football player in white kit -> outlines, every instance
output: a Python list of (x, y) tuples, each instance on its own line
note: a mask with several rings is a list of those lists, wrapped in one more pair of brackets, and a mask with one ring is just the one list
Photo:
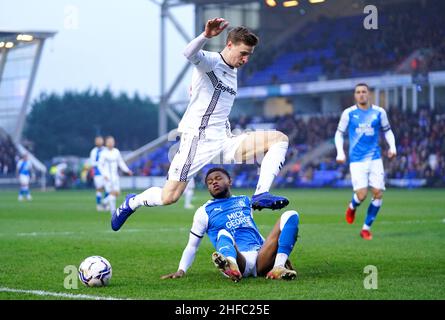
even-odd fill
[[(93, 169), (94, 178), (94, 183), (96, 191), (96, 207), (97, 211), (101, 211), (106, 210), (102, 203), (102, 197), (104, 190), (104, 180), (102, 175), (98, 167), (99, 160), (101, 152), (104, 150), (104, 138), (98, 135), (95, 139), (95, 147), (91, 150), (90, 155), (90, 165)], [(105, 198), (108, 196), (105, 194)]]
[(368, 85), (364, 83), (356, 84), (354, 96), (357, 104), (344, 110), (341, 116), (335, 136), (335, 143), (337, 151), (337, 162), (341, 164), (345, 163), (346, 157), (343, 148), (343, 136), (348, 127), (349, 139), (349, 157), (351, 178), (354, 192), (352, 199), (346, 211), (346, 221), (350, 224), (354, 223), (356, 208), (367, 198), (368, 187), (371, 187), (373, 197), (367, 211), (365, 222), (360, 233), (361, 237), (366, 240), (372, 240), (372, 235), (370, 229), (382, 204), (383, 191), (385, 190), (384, 171), (379, 142), (379, 135), (382, 130), (389, 146), (389, 150), (387, 155), (390, 159), (396, 156), (396, 149), (395, 138), (389, 123), (386, 112), (383, 108), (369, 103), (369, 90)]
[(102, 152), (99, 158), (98, 166), (101, 173), (104, 179), (105, 190), (108, 194), (107, 198), (103, 200), (110, 207), (110, 211), (112, 215), (116, 208), (116, 200), (120, 193), (120, 189), (118, 167), (124, 172), (129, 175), (133, 175), (132, 171), (128, 167), (125, 163), (121, 155), (119, 150), (115, 146), (115, 139), (111, 136), (107, 136), (105, 140), (105, 148)]
[(29, 201), (33, 200), (30, 192), (29, 186), (32, 174), (33, 174), (33, 168), (31, 162), (28, 158), (28, 154), (25, 153), (22, 157), (17, 163), (16, 169), (19, 180), (20, 186), (18, 200), (22, 202), (25, 197)]
[(286, 198), (272, 195), (269, 190), (275, 177), (279, 172), (284, 162), (288, 146), (288, 137), (279, 131), (266, 131), (245, 133), (238, 136), (232, 136), (228, 119), (237, 91), (237, 68), (247, 63), (258, 42), (258, 37), (244, 27), (237, 27), (229, 32), (226, 41), (226, 45), (220, 53), (201, 50), (210, 38), (217, 36), (228, 26), (228, 22), (221, 18), (216, 18), (207, 21), (204, 32), (189, 43), (184, 52), (185, 57), (195, 66), (192, 77), (192, 90), (190, 102), (178, 128), (181, 133), (181, 140), (179, 149), (171, 163), (166, 182), (163, 188), (152, 187), (137, 195), (130, 193), (112, 217), (111, 225), (113, 230), (118, 231), (129, 216), (141, 206), (149, 207), (167, 205), (174, 203), (180, 198), (188, 182), (195, 176), (197, 172), (216, 157), (222, 154), (223, 163), (240, 163), (253, 159), (262, 159), (258, 183), (255, 193), (252, 198), (252, 208), (260, 210), (264, 208), (279, 209), (287, 206), (289, 202)]

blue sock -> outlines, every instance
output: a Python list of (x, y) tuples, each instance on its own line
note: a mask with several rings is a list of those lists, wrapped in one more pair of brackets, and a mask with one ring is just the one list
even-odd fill
[(351, 209), (355, 210), (358, 206), (360, 206), (361, 203), (359, 199), (358, 198), (356, 193), (354, 193), (351, 201), (350, 204)]
[(96, 192), (96, 204), (99, 205), (101, 204), (102, 200), (102, 192)]
[(24, 191), (23, 188), (20, 188), (19, 191), (19, 196), (23, 196), (24, 195)]
[(237, 255), (232, 238), (228, 235), (231, 235), (225, 230), (221, 230), (218, 234), (218, 238), (216, 246), (217, 251), (226, 257), (226, 258), (231, 257), (236, 260)]
[(281, 233), (279, 237), (278, 244), (278, 248), (277, 253), (283, 253), (289, 256), (292, 250), (297, 239), (298, 232), (299, 228), (299, 217), (296, 211), (287, 211), (282, 215), (281, 219), (287, 219), (284, 224), (281, 228)]
[(370, 204), (367, 211), (367, 215), (365, 221), (365, 226), (363, 227), (367, 227), (370, 228), (376, 218), (378, 212), (382, 204), (382, 199), (373, 199)]

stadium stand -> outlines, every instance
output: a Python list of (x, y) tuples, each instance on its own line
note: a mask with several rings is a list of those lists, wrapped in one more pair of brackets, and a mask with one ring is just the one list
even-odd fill
[(9, 135), (4, 131), (0, 128), (0, 176), (10, 176), (15, 174), (16, 161), (17, 151)]
[(445, 31), (442, 27), (443, 19), (441, 12), (445, 12), (445, 1), (434, 1), (423, 7), (415, 3), (401, 3), (386, 6), (379, 15), (379, 30), (370, 31), (356, 26), (362, 25), (363, 16), (358, 16), (338, 18), (322, 18), (318, 21), (309, 23), (286, 41), (284, 46), (269, 50), (265, 54), (256, 56), (241, 74), (241, 81), (244, 86), (266, 85), (278, 83), (317, 81), (322, 77), (326, 79), (346, 78), (379, 75), (393, 71), (413, 52), (418, 50), (431, 51), (427, 56), (426, 66), (431, 70), (445, 69)]
[[(338, 123), (339, 115), (304, 115), (282, 116), (270, 119), (255, 117), (241, 117), (231, 120), (232, 128), (248, 130), (251, 125), (259, 122), (276, 123), (276, 129), (288, 134), (290, 143), (286, 163), (288, 169), (275, 180), (275, 187), (321, 187), (325, 186), (342, 187), (350, 186), (349, 171), (348, 165), (337, 165), (335, 159), (335, 151), (331, 151), (303, 166), (301, 164), (302, 157), (314, 148), (327, 141), (333, 144), (333, 138)], [(390, 161), (384, 158), (386, 175), (387, 179), (408, 180), (418, 179), (425, 180), (424, 185), (429, 186), (445, 186), (445, 130), (445, 114), (432, 112), (427, 108), (423, 108), (414, 113), (403, 112), (399, 109), (392, 107), (388, 113), (396, 139), (398, 151), (397, 159)], [(131, 169), (141, 175), (166, 176), (169, 166), (168, 154), (169, 148), (175, 143), (169, 142), (132, 165)], [(258, 175), (258, 167), (253, 163), (243, 165), (225, 165), (234, 179), (234, 187), (255, 188)], [(214, 164), (210, 164), (201, 171), (196, 178), (197, 184), (203, 186), (203, 173)], [(386, 152), (384, 139), (382, 139), (383, 152)]]

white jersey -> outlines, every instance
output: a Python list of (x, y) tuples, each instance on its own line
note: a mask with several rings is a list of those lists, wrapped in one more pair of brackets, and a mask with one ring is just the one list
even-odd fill
[(202, 34), (189, 44), (184, 53), (187, 58), (195, 67), (193, 71), (191, 89), (191, 99), (180, 123), (177, 130), (182, 133), (186, 132), (198, 135), (202, 138), (213, 139), (221, 139), (229, 135), (230, 129), (228, 118), (232, 108), (237, 91), (237, 69), (228, 65), (224, 60), (220, 53), (201, 50), (207, 40)]
[(118, 168), (127, 173), (131, 171), (130, 170), (125, 163), (121, 155), (119, 150), (116, 148), (111, 149), (105, 148), (100, 154), (98, 166), (100, 171), (103, 176), (109, 180), (113, 180), (118, 179)]

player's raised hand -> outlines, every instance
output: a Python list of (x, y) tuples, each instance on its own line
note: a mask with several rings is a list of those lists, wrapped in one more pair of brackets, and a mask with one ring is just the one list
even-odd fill
[(178, 270), (177, 272), (168, 274), (166, 275), (161, 276), (161, 279), (171, 279), (182, 278), (184, 276), (185, 272), (182, 270)]
[(337, 155), (336, 160), (337, 163), (340, 164), (344, 164), (346, 160), (345, 156), (343, 155)]
[(207, 21), (205, 28), (204, 35), (207, 38), (211, 38), (216, 36), (220, 34), (229, 24), (225, 19), (221, 18), (215, 18)]
[(393, 151), (389, 150), (387, 155), (389, 159), (391, 159), (395, 158), (397, 153)]

